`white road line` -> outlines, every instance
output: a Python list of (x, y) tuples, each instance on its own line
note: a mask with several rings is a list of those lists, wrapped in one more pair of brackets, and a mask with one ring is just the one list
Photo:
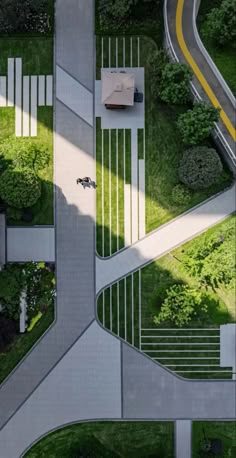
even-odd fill
[(39, 75), (38, 78), (38, 105), (41, 106), (45, 106), (45, 75)]
[(109, 41), (108, 45), (109, 49), (108, 47), (109, 51), (109, 69), (111, 66), (111, 37), (109, 37)]
[(140, 37), (138, 37), (137, 40), (138, 55), (138, 67), (140, 67)]
[(116, 209), (117, 225), (116, 229), (117, 235), (117, 252), (119, 249), (119, 173), (118, 164), (119, 166), (118, 157), (118, 129), (116, 129), (116, 182), (117, 186), (116, 193)]
[(141, 350), (141, 309), (142, 305), (141, 290), (141, 268), (139, 271), (139, 347)]
[(191, 367), (189, 368), (194, 367), (218, 367), (219, 369), (219, 365), (215, 364), (173, 364), (169, 365), (164, 365), (167, 367)]
[(104, 41), (102, 36), (101, 41), (101, 68), (105, 67), (104, 66)]
[(112, 212), (111, 205), (112, 207), (111, 190), (111, 131), (109, 128), (109, 236), (110, 252), (110, 256), (112, 253)]
[(157, 338), (161, 339), (166, 338), (184, 338), (188, 339), (203, 338), (213, 338), (218, 339), (219, 343), (220, 341), (220, 336), (212, 336), (214, 335), (209, 336), (205, 335), (207, 336), (201, 335), (203, 336), (195, 335), (185, 335), (187, 336), (181, 335), (146, 335), (141, 337), (143, 338), (141, 339), (148, 338)]
[(116, 67), (118, 67), (118, 37), (116, 37)]
[[(187, 353), (185, 352), (192, 353), (194, 352), (199, 353), (216, 353), (220, 353), (220, 350), (206, 350), (208, 349), (200, 350), (202, 349), (194, 350), (180, 350), (182, 349), (174, 350), (151, 350), (145, 349), (146, 352), (151, 353), (149, 352), (160, 353)], [(175, 357), (171, 358), (174, 359), (175, 359)], [(197, 356), (196, 359), (199, 359)], [(209, 358), (210, 357), (206, 358), (209, 359)]]
[(125, 53), (125, 37), (123, 37), (123, 66), (124, 68), (126, 64)]
[(52, 106), (53, 102), (53, 79), (52, 75), (47, 75), (46, 78), (46, 105), (48, 106)]
[(131, 301), (132, 307), (132, 316), (131, 320), (132, 328), (132, 345), (134, 345), (134, 277), (132, 272), (131, 282), (132, 284), (132, 297)]
[(17, 136), (21, 136), (22, 134), (22, 59), (20, 58), (16, 58), (15, 61), (15, 135)]
[(29, 119), (30, 121), (29, 112), (29, 76), (23, 76), (23, 136), (29, 136)]
[(131, 36), (130, 39), (130, 67), (134, 66), (132, 65), (133, 61), (133, 55), (132, 51), (133, 45), (133, 40)]
[(142, 331), (167, 331), (165, 330), (171, 331), (175, 331), (179, 332), (186, 331), (206, 331), (213, 331), (218, 332), (221, 330), (218, 328), (205, 328), (201, 327), (203, 328), (180, 328), (182, 329), (176, 328), (142, 328)]
[(7, 104), (9, 107), (13, 107), (14, 105), (14, 58), (8, 58), (8, 89)]
[(139, 161), (139, 213), (138, 211), (139, 217), (139, 239), (144, 237), (145, 235), (145, 163), (143, 159)]
[(102, 150), (102, 184), (101, 182), (102, 188), (102, 255), (104, 258), (104, 131), (102, 128), (101, 132), (101, 136), (102, 146), (101, 144)]
[(105, 326), (105, 293), (103, 289), (102, 295), (102, 299), (103, 313), (103, 326)]
[(6, 94), (6, 77), (4, 76), (0, 76), (0, 107), (6, 107), (7, 103)]
[(120, 333), (120, 310), (119, 295), (119, 282), (117, 282), (117, 334), (119, 337)]
[(126, 276), (124, 279), (124, 329), (125, 327), (124, 332), (125, 339), (127, 342), (127, 295), (126, 280)]
[[(166, 360), (170, 359), (181, 360), (209, 360), (209, 358), (210, 357), (196, 357), (198, 356), (192, 357), (184, 357), (186, 356), (180, 357), (169, 357), (165, 356), (167, 357), (154, 357), (151, 359), (156, 359), (160, 360), (162, 359)], [(213, 360), (220, 360), (220, 357), (211, 357), (210, 359)]]
[(30, 110), (30, 134), (32, 137), (37, 136), (37, 76), (34, 75), (30, 77), (31, 81), (31, 85), (30, 83), (31, 89)]
[(125, 246), (127, 246), (131, 245), (131, 187), (129, 184), (125, 184), (124, 187), (124, 217), (125, 231), (124, 238)]
[[(156, 346), (160, 346), (158, 345), (165, 346), (213, 346), (211, 345), (219, 347), (220, 343), (221, 342), (215, 342), (217, 343), (211, 342), (200, 342), (196, 343), (188, 342), (180, 342), (182, 343), (176, 342), (167, 343), (165, 342), (142, 342), (142, 345)], [(208, 351), (206, 347), (206, 352)]]
[(112, 315), (113, 311), (112, 309), (113, 309), (112, 305), (113, 307), (112, 300), (112, 286), (110, 286), (110, 329), (112, 332), (113, 326), (113, 319)]
[(136, 242), (138, 239), (138, 166), (137, 143), (137, 128), (136, 130), (135, 128), (131, 130), (131, 199), (132, 205), (131, 209), (132, 215), (132, 243)]

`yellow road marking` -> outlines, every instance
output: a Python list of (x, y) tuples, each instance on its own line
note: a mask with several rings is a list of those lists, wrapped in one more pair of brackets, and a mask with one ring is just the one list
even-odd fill
[(183, 8), (185, 0), (178, 0), (177, 6), (176, 17), (176, 32), (179, 44), (182, 51), (187, 61), (191, 67), (194, 73), (197, 77), (212, 103), (215, 108), (220, 108), (220, 116), (222, 120), (234, 141), (236, 141), (236, 130), (225, 112), (219, 102), (199, 68), (194, 60), (191, 55), (187, 47), (183, 36), (182, 23)]

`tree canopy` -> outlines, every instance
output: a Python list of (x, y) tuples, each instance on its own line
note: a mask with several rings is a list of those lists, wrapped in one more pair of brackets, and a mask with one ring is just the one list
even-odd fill
[(197, 145), (209, 135), (214, 126), (214, 123), (218, 121), (219, 117), (219, 111), (205, 102), (195, 104), (192, 110), (187, 110), (187, 112), (180, 115), (177, 122), (177, 126), (180, 132), (182, 139), (185, 144), (193, 145)]
[(160, 85), (160, 97), (164, 102), (176, 104), (183, 104), (190, 100), (190, 82), (192, 77), (192, 73), (190, 69), (187, 65), (180, 63), (168, 63), (164, 68), (162, 72), (161, 80)]
[(218, 181), (223, 171), (222, 163), (218, 154), (213, 148), (209, 148), (205, 146), (200, 146), (191, 148), (185, 151), (179, 165), (179, 177), (180, 181), (190, 188), (194, 190), (203, 189), (207, 188)]
[(10, 34), (20, 32), (27, 32), (27, 31), (44, 33), (50, 30), (48, 0), (1, 0), (0, 5), (0, 33), (5, 33)]
[(0, 197), (9, 205), (13, 207), (20, 208), (25, 208), (34, 205), (39, 198), (41, 194), (41, 183), (39, 179), (34, 172), (28, 168), (9, 168), (2, 173), (0, 183)]
[(208, 14), (206, 23), (204, 29), (204, 35), (213, 41), (217, 44), (224, 45), (231, 44), (236, 47), (236, 0), (223, 0), (219, 6), (220, 7), (213, 8), (209, 14)]
[(6, 140), (0, 143), (0, 156), (10, 163), (15, 167), (23, 168), (27, 167), (34, 170), (36, 172), (44, 168), (49, 164), (50, 158), (50, 152), (44, 145), (27, 138), (8, 137)]

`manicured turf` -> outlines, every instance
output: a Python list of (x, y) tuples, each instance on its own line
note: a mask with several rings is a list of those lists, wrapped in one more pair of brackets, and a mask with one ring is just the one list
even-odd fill
[[(236, 218), (233, 216), (175, 250), (138, 271), (126, 277), (105, 290), (98, 298), (97, 308), (99, 321), (107, 328), (129, 343), (139, 348), (151, 357), (174, 370), (184, 377), (191, 378), (228, 378), (232, 377), (231, 368), (220, 369), (219, 364), (219, 325), (236, 321), (235, 308), (235, 288), (222, 286), (214, 289), (209, 286), (205, 288), (200, 286), (197, 278), (193, 278), (184, 267), (184, 263), (187, 259), (186, 252), (197, 250), (199, 245), (206, 245), (213, 235), (215, 241), (225, 233), (229, 233), (235, 226)], [(158, 314), (162, 292), (177, 282), (182, 282), (194, 289), (200, 289), (204, 296), (204, 300), (208, 308), (208, 314), (203, 321), (196, 320), (189, 325), (179, 329), (175, 326), (163, 323), (159, 326), (154, 325), (154, 316)], [(195, 363), (194, 372), (186, 372), (194, 368), (186, 367)], [(166, 350), (161, 355), (158, 350)], [(178, 350), (188, 350), (182, 353)], [(191, 328), (198, 328), (194, 332)], [(190, 362), (189, 357), (195, 360)], [(173, 354), (173, 349), (178, 351)], [(165, 345), (170, 343), (170, 347)], [(205, 345), (196, 345), (196, 343)], [(162, 344), (157, 346), (153, 344)]]
[(221, 73), (225, 80), (228, 84), (235, 96), (236, 94), (236, 68), (235, 49), (233, 46), (229, 45), (221, 47), (216, 44), (212, 42), (204, 36), (204, 24), (206, 20), (207, 15), (212, 9), (212, 8), (216, 7), (218, 2), (215, 0), (201, 0), (198, 18), (198, 26), (201, 38), (205, 47)]
[(169, 422), (97, 422), (95, 423), (84, 423), (72, 425), (57, 431), (47, 436), (29, 450), (24, 457), (31, 458), (73, 458), (78, 455), (79, 448), (89, 450), (92, 456), (99, 458), (147, 458), (153, 456), (160, 456), (164, 458), (173, 458), (174, 454), (174, 436), (173, 423)]
[[(53, 74), (53, 39), (49, 37), (39, 37), (31, 38), (20, 37), (16, 38), (1, 38), (0, 43), (0, 75), (7, 74), (7, 57), (21, 57), (23, 66), (23, 75)], [(48, 166), (39, 172), (39, 175), (42, 180), (42, 195), (38, 202), (31, 209), (33, 216), (33, 220), (28, 224), (33, 225), (46, 225), (53, 224), (53, 107), (37, 107), (38, 116), (37, 123), (38, 129), (38, 133), (37, 137), (31, 138), (33, 142), (44, 144), (50, 152), (50, 162)], [(0, 141), (15, 133), (15, 108), (0, 108)], [(17, 222), (10, 220), (7, 222), (12, 225), (27, 225), (26, 222)]]
[(54, 311), (53, 307), (49, 307), (44, 313), (42, 317), (32, 330), (31, 332), (26, 332), (23, 334), (19, 334), (8, 348), (6, 352), (0, 354), (0, 384), (4, 380), (38, 340), (41, 336), (48, 328), (52, 324), (54, 317)]
[(192, 423), (192, 458), (198, 458), (202, 456), (209, 456), (207, 455), (203, 455), (199, 453), (201, 449), (201, 445), (204, 441), (205, 438), (210, 439), (219, 439), (222, 441), (223, 449), (223, 454), (220, 454), (219, 457), (234, 457), (236, 454), (236, 423), (232, 421), (214, 421), (207, 421), (205, 422), (200, 421)]

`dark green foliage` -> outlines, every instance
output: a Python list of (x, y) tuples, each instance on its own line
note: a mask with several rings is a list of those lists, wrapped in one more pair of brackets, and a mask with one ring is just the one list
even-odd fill
[(9, 205), (13, 207), (20, 208), (29, 207), (35, 204), (39, 198), (41, 194), (41, 183), (39, 179), (33, 171), (27, 168), (16, 168), (14, 169), (10, 168), (5, 170), (1, 176), (0, 185), (0, 195), (3, 200)]
[(185, 185), (181, 184), (177, 184), (172, 190), (172, 199), (175, 204), (180, 205), (184, 205), (189, 203), (191, 199), (191, 192)]
[(177, 126), (180, 132), (182, 139), (185, 144), (193, 145), (197, 145), (209, 135), (211, 131), (214, 127), (214, 123), (218, 121), (219, 117), (219, 111), (205, 102), (195, 104), (192, 110), (187, 110), (187, 112), (180, 115), (177, 122)]
[(163, 49), (159, 49), (150, 55), (150, 56), (148, 64), (150, 69), (150, 76), (151, 86), (152, 96), (156, 99), (157, 99), (160, 93), (160, 86), (162, 78), (162, 73), (165, 67), (169, 61), (168, 56), (165, 50)]
[(21, 290), (22, 288), (23, 280), (21, 272), (21, 268), (15, 265), (7, 265), (5, 269), (0, 272), (0, 302), (2, 306), (2, 314), (6, 317), (10, 319), (17, 320), (19, 316), (19, 302)]
[(109, 24), (113, 24), (115, 25), (123, 23), (127, 17), (129, 17), (131, 13), (132, 6), (136, 5), (137, 1), (138, 0), (99, 0), (99, 12), (101, 16), (102, 22), (108, 21)]
[(166, 291), (166, 296), (161, 306), (160, 311), (158, 315), (154, 317), (154, 324), (166, 323), (170, 323), (177, 326), (181, 327), (188, 324), (192, 322), (200, 321), (207, 312), (207, 307), (204, 302), (201, 292), (197, 290), (189, 288), (187, 285), (175, 284)]
[(7, 318), (0, 313), (0, 351), (4, 350), (13, 340), (17, 332), (17, 325), (14, 321)]
[(22, 210), (18, 208), (12, 207), (7, 207), (6, 214), (8, 219), (16, 221), (20, 221), (22, 216)]
[(236, 44), (236, 0), (223, 0), (218, 8), (213, 8), (207, 16), (207, 20), (205, 25), (204, 32), (205, 37), (213, 41), (217, 45), (223, 45), (232, 44), (234, 47)]
[(27, 309), (29, 321), (38, 311), (44, 312), (48, 307), (52, 305), (54, 301), (55, 291), (55, 276), (53, 271), (43, 263), (30, 263), (26, 264), (24, 269), (25, 273), (27, 288)]
[(178, 104), (182, 105), (186, 103), (190, 100), (190, 84), (192, 73), (190, 69), (187, 65), (179, 63), (168, 63), (164, 68), (162, 72), (161, 82), (160, 87), (160, 98), (165, 102), (174, 104)]
[(218, 181), (223, 171), (223, 167), (219, 155), (213, 148), (203, 147), (195, 147), (185, 151), (179, 166), (179, 177), (180, 181), (190, 188), (194, 190), (198, 190), (207, 188)]
[(34, 142), (30, 139), (26, 138), (18, 138), (12, 137), (8, 138), (0, 144), (0, 155), (6, 158), (10, 158), (11, 164), (15, 167), (20, 168), (24, 168), (26, 167), (32, 169), (36, 172), (47, 167), (50, 161), (50, 153), (44, 145)]
[(15, 33), (30, 32), (47, 33), (51, 28), (50, 23), (50, 19), (53, 21), (49, 16), (48, 0), (1, 0), (0, 7), (0, 33), (14, 34)]

